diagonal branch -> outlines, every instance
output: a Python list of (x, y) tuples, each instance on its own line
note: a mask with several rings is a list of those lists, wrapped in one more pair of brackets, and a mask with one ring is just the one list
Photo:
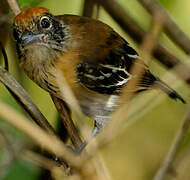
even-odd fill
[(21, 11), (17, 1), (15, 0), (7, 0), (8, 3), (12, 11), (15, 15), (19, 14), (20, 12)]
[(147, 11), (148, 11), (152, 16), (155, 11), (159, 11), (165, 18), (166, 19), (166, 23), (165, 30), (167, 35), (181, 48), (182, 48), (185, 53), (190, 54), (190, 40), (189, 38), (179, 27), (172, 19), (165, 10), (165, 9), (161, 7), (157, 1), (153, 0), (138, 0)]
[(29, 137), (38, 145), (42, 146), (47, 150), (53, 154), (55, 154), (60, 157), (67, 161), (69, 163), (74, 167), (77, 169), (80, 169), (81, 161), (80, 157), (79, 157), (75, 155), (67, 149), (65, 145), (60, 141), (60, 139), (55, 136), (53, 136), (49, 134), (40, 127), (30, 121), (22, 115), (17, 112), (12, 108), (8, 106), (1, 102), (0, 103), (0, 107), (1, 111), (0, 112), (0, 116), (4, 118), (7, 122), (16, 128), (20, 130), (26, 134)]
[(41, 127), (46, 130), (50, 133), (55, 135), (55, 133), (52, 127), (47, 120), (36, 106), (31, 99), (28, 94), (21, 85), (17, 82), (13, 76), (8, 73), (5, 69), (0, 66), (0, 81), (15, 95), (13, 96), (17, 98), (16, 99), (22, 106), (37, 124)]
[(71, 118), (71, 115), (68, 109), (67, 111), (67, 107), (68, 108), (66, 104), (63, 100), (62, 100), (52, 95), (51, 96), (51, 97), (57, 109), (57, 111), (58, 111), (64, 125), (68, 132), (69, 136), (71, 140), (71, 141), (77, 150), (77, 148), (79, 148), (82, 143), (82, 139), (81, 141), (80, 136)]

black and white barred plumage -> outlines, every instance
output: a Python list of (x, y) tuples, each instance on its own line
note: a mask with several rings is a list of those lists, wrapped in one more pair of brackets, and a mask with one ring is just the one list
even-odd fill
[[(136, 60), (141, 60), (139, 56), (135, 50), (124, 40), (124, 44), (121, 46), (111, 51), (104, 61), (100, 59), (98, 65), (93, 63), (93, 61), (84, 60), (83, 63), (77, 64), (77, 71), (79, 82), (84, 86), (89, 89), (97, 92), (103, 94), (113, 95), (117, 95), (121, 92), (121, 88), (131, 79), (133, 78), (130, 72), (131, 68), (133, 64)], [(157, 83), (157, 87), (169, 95), (172, 99), (178, 99), (185, 103), (182, 97), (175, 91), (168, 86), (157, 77), (151, 73), (145, 65), (145, 71), (140, 82), (137, 87), (136, 92), (140, 92), (150, 88)]]

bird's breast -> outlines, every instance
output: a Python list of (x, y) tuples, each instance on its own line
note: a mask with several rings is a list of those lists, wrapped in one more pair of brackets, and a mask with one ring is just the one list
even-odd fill
[(48, 51), (48, 48), (39, 46), (30, 46), (22, 50), (25, 52), (23, 53), (24, 55), (21, 60), (21, 62), (20, 64), (23, 69), (30, 79), (32, 80), (42, 88), (51, 93), (51, 94), (55, 94), (59, 91), (58, 86), (56, 81), (55, 70), (56, 72), (55, 62), (58, 55), (54, 52)]

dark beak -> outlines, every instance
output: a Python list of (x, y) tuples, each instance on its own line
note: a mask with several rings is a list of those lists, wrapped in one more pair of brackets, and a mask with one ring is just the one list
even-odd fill
[(33, 34), (29, 32), (24, 32), (20, 39), (20, 43), (25, 46), (26, 45), (32, 44), (33, 43), (39, 40), (40, 36), (40, 35)]

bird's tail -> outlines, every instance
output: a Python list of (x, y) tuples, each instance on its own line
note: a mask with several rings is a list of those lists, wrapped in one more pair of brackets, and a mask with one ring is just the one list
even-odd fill
[(171, 88), (165, 83), (159, 79), (157, 79), (154, 83), (155, 87), (161, 90), (165, 93), (171, 98), (177, 100), (175, 99), (179, 99), (182, 103), (186, 103), (186, 102), (176, 91)]

